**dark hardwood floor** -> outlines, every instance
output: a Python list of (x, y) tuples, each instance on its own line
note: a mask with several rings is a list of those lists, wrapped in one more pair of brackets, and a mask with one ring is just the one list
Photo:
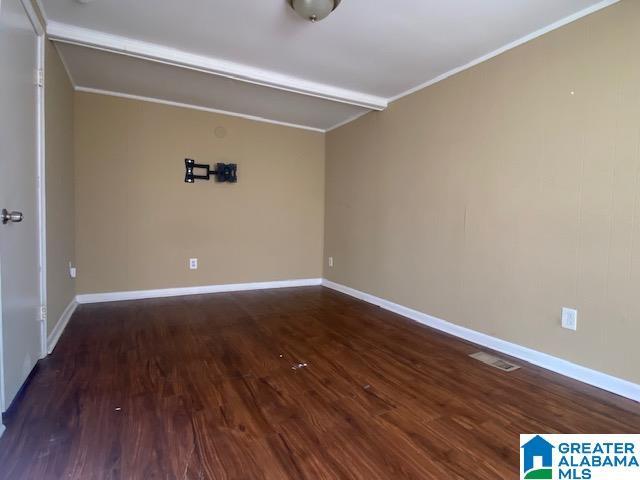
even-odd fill
[(375, 307), (321, 287), (310, 287), (80, 306), (52, 355), (41, 363), (22, 397), (7, 416), (7, 430), (0, 442), (0, 479), (141, 479), (518, 479), (519, 433), (640, 433), (640, 405), (529, 365), (513, 373), (503, 373), (466, 356), (480, 348), (429, 329)]

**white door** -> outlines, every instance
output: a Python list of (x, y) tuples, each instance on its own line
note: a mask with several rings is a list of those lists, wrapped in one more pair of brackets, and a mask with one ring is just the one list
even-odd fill
[(17, 211), (23, 213), (23, 221), (0, 223), (0, 320), (2, 337), (0, 367), (1, 406), (3, 412), (7, 409), (40, 356), (41, 350), (40, 316), (38, 186), (38, 96), (36, 82), (36, 73), (38, 65), (38, 39), (36, 31), (20, 0), (0, 0), (0, 210)]

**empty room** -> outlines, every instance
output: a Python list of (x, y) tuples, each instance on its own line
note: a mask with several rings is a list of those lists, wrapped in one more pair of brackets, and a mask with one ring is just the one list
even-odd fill
[(184, 480), (453, 479), (639, 480), (640, 473), (640, 0), (80, 0), (0, 0), (0, 480)]

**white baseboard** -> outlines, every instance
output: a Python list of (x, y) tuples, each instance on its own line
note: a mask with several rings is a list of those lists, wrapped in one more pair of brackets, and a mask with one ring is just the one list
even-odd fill
[(554, 372), (630, 399), (640, 402), (640, 385), (590, 369), (550, 355), (503, 340), (460, 326), (355, 289), (324, 279), (321, 283), (327, 287), (354, 297), (398, 314), (433, 328), (493, 350), (509, 355)]
[(6, 428), (1, 422), (0, 425), (0, 439), (4, 433), (6, 429)]
[(49, 338), (48, 345), (51, 352), (77, 304), (95, 303), (204, 294), (239, 291), (323, 285), (398, 314), (433, 328), (493, 350), (503, 353), (565, 376), (639, 402), (640, 402), (640, 385), (572, 363), (562, 359), (463, 327), (372, 295), (325, 279), (314, 278), (293, 280), (219, 285), (151, 290), (86, 294), (78, 295), (66, 310)]
[(269, 289), (322, 285), (322, 279), (318, 278), (304, 279), (250, 283), (230, 284), (177, 288), (150, 290), (86, 294), (77, 295), (76, 300), (79, 304), (108, 302), (130, 300), (171, 297), (227, 292)]
[(63, 312), (61, 316), (53, 329), (47, 338), (47, 353), (50, 354), (52, 353), (59, 339), (67, 325), (71, 317), (79, 304), (74, 298), (68, 305)]

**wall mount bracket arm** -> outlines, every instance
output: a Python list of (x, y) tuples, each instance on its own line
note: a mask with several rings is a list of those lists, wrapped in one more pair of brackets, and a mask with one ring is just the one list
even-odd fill
[[(212, 176), (219, 182), (237, 183), (237, 164), (231, 164), (217, 163), (214, 171), (209, 164), (198, 164), (192, 159), (185, 159), (185, 183), (195, 183), (195, 180), (210, 180)], [(196, 173), (195, 170), (201, 170), (203, 173)]]

